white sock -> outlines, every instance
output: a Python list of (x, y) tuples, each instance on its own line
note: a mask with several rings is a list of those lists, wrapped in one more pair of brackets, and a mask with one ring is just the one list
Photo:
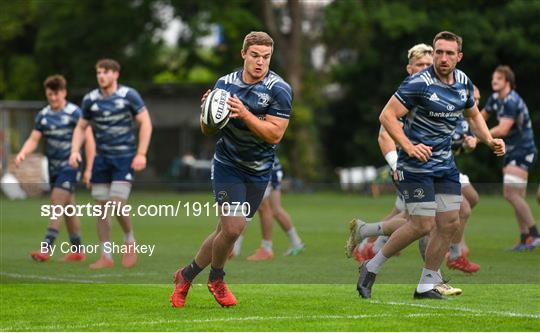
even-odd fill
[(264, 240), (262, 240), (261, 243), (261, 247), (269, 252), (272, 252), (272, 241)]
[(449, 259), (454, 260), (455, 260), (461, 256), (461, 250), (460, 243), (451, 243), (449, 249)]
[(133, 242), (135, 241), (134, 236), (133, 230), (129, 231), (129, 232), (124, 234), (124, 241), (127, 242)]
[(424, 268), (422, 271), (421, 279), (420, 280), (416, 290), (420, 293), (426, 292), (435, 288), (436, 285), (442, 283), (442, 278), (439, 272), (434, 271)]
[(380, 270), (381, 269), (383, 264), (388, 260), (382, 253), (382, 251), (379, 251), (366, 265), (366, 269), (370, 272), (377, 274)]
[(293, 226), (291, 229), (287, 231), (287, 234), (289, 238), (289, 240), (293, 247), (297, 247), (301, 245), (302, 243), (302, 242), (297, 233), (295, 228)]
[[(102, 243), (102, 256), (106, 256), (105, 257), (112, 260), (112, 253), (110, 252), (111, 246), (111, 242), (106, 242)], [(109, 252), (107, 254), (105, 251), (106, 247), (107, 248)]]
[(371, 223), (361, 224), (358, 230), (357, 231), (360, 235), (363, 238), (375, 236), (379, 236), (384, 235), (382, 228), (382, 224), (383, 223), (380, 222), (376, 223)]
[(244, 240), (244, 235), (240, 235), (235, 242), (233, 248), (233, 254), (237, 256), (240, 255), (242, 244), (243, 238)]
[(387, 242), (389, 237), (387, 236), (379, 236), (376, 240), (373, 245), (373, 249), (374, 253), (378, 253), (382, 248), (386, 242)]

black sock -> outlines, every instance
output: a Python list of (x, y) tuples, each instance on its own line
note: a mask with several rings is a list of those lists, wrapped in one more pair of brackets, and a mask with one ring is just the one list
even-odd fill
[(52, 228), (48, 228), (44, 240), (48, 245), (48, 248), (51, 248), (58, 234), (58, 230)]
[(533, 225), (533, 226), (529, 228), (529, 232), (530, 236), (534, 237), (532, 238), (537, 238), (538, 236), (538, 231), (536, 225)]
[(526, 241), (529, 235), (530, 234), (525, 233), (521, 233), (520, 236), (520, 243), (522, 244), (526, 244)]
[(77, 234), (72, 234), (74, 235), (70, 235), (70, 241), (72, 245), (77, 247), (77, 250), (81, 244), (81, 240), (79, 235)]
[(203, 269), (196, 264), (195, 260), (193, 260), (191, 264), (185, 267), (182, 272), (183, 277), (188, 281), (191, 282)]
[(213, 282), (220, 279), (223, 280), (225, 273), (223, 269), (224, 268), (217, 268), (211, 267), (210, 273), (209, 276), (209, 281), (212, 282)]

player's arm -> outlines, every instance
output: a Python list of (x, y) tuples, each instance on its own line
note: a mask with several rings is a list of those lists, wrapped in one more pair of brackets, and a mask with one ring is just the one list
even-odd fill
[(90, 179), (94, 160), (96, 152), (95, 144), (95, 140), (93, 134), (92, 127), (88, 126), (85, 131), (85, 148), (86, 166), (83, 175), (83, 182), (86, 186), (90, 186)]
[(69, 160), (69, 165), (74, 168), (77, 168), (79, 164), (82, 160), (80, 153), (80, 149), (85, 137), (85, 131), (89, 124), (88, 120), (81, 117), (78, 121), (76, 127), (74, 128), (71, 146), (71, 152)]
[(228, 100), (229, 109), (231, 110), (230, 117), (239, 119), (243, 121), (251, 132), (264, 141), (270, 144), (277, 145), (281, 140), (289, 123), (288, 119), (270, 115), (266, 115), (265, 120), (260, 119), (250, 112), (249, 112), (240, 99), (235, 96), (231, 96)]
[(394, 96), (392, 96), (381, 113), (379, 119), (382, 125), (395, 142), (410, 156), (418, 159), (424, 162), (427, 162), (431, 156), (431, 147), (421, 144), (413, 145), (405, 134), (399, 119), (407, 114), (408, 112), (407, 108)]
[(31, 133), (27, 140), (25, 142), (19, 153), (17, 155), (15, 159), (15, 163), (16, 167), (20, 167), (18, 166), (24, 161), (28, 154), (31, 154), (38, 146), (40, 140), (42, 136), (41, 132), (35, 129), (34, 128)]
[(149, 114), (148, 110), (146, 108), (135, 116), (135, 121), (140, 125), (139, 134), (138, 146), (137, 150), (136, 155), (133, 160), (131, 167), (136, 171), (143, 170), (146, 166), (146, 157), (148, 149), (150, 142), (152, 131), (152, 123)]
[(489, 119), (490, 115), (485, 109), (482, 109), (481, 112), (481, 114), (485, 121), (487, 121)]
[(507, 136), (509, 132), (515, 121), (514, 118), (506, 117), (501, 117), (498, 125), (490, 129), (490, 132), (493, 137), (499, 138), (503, 138)]
[(505, 142), (501, 139), (494, 139), (491, 134), (482, 115), (481, 116), (480, 112), (475, 104), (473, 107), (465, 110), (464, 115), (470, 126), (472, 131), (476, 136), (479, 140), (486, 144), (497, 156), (502, 156), (505, 152)]
[(398, 156), (397, 153), (396, 145), (391, 136), (387, 132), (381, 124), (378, 136), (378, 143), (382, 153), (389, 166), (391, 167), (392, 171), (395, 171), (397, 167)]

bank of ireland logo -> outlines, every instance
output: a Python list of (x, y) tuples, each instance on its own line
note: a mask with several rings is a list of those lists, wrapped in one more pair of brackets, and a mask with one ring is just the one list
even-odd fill
[(414, 194), (413, 196), (414, 198), (421, 199), (425, 197), (424, 192), (425, 191), (421, 188), (418, 188), (414, 190)]
[(459, 93), (461, 101), (465, 102), (467, 99), (467, 93), (465, 89), (463, 89), (459, 91)]
[(447, 110), (449, 111), (453, 111), (455, 108), (455, 106), (451, 104), (448, 104), (447, 106)]

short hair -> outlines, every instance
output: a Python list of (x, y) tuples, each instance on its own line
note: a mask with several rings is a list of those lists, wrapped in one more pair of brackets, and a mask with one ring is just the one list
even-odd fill
[(56, 74), (47, 77), (43, 84), (45, 89), (49, 89), (55, 92), (57, 92), (61, 90), (66, 90), (67, 82), (65, 78), (62, 75)]
[(436, 40), (437, 41), (441, 39), (449, 41), (454, 41), (457, 43), (458, 47), (458, 51), (460, 52), (462, 51), (462, 47), (463, 39), (458, 35), (454, 33), (447, 31), (443, 31), (436, 34), (433, 41), (433, 47), (435, 47)]
[(105, 58), (97, 61), (96, 66), (96, 70), (100, 68), (102, 68), (106, 70), (111, 70), (116, 72), (120, 72), (121, 67), (119, 63), (115, 60), (113, 59)]
[(422, 43), (414, 45), (412, 48), (411, 47), (408, 51), (407, 56), (409, 60), (409, 64), (413, 59), (421, 58), (427, 55), (432, 56), (433, 54), (433, 48), (430, 46), (423, 43)]
[(515, 75), (513, 71), (509, 66), (505, 65), (500, 65), (498, 66), (497, 66), (494, 72), (496, 72), (502, 74), (509, 83), (510, 83), (511, 89), (515, 89), (516, 85), (515, 79)]
[(243, 43), (242, 51), (246, 52), (248, 48), (252, 45), (262, 45), (269, 46), (273, 48), (274, 42), (272, 38), (265, 32), (259, 31), (253, 31), (251, 32), (245, 36)]

